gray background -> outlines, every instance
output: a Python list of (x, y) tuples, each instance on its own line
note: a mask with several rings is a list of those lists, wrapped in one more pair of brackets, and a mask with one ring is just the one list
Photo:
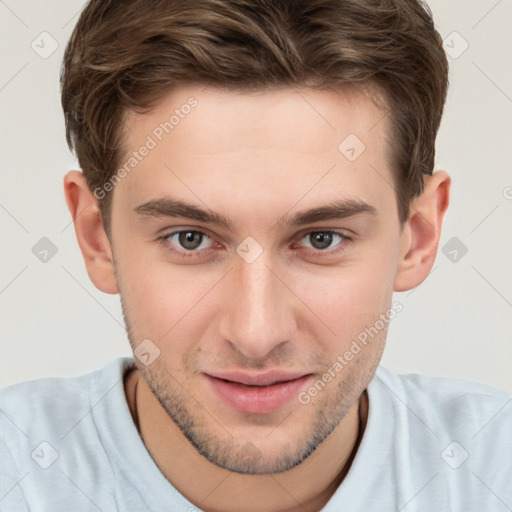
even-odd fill
[[(451, 68), (451, 89), (438, 141), (437, 168), (447, 170), (452, 177), (452, 199), (442, 232), (439, 252), (430, 277), (415, 290), (394, 294), (404, 309), (391, 323), (383, 365), (400, 372), (418, 372), (467, 378), (512, 391), (512, 229), (512, 174), (510, 170), (510, 147), (512, 143), (512, 30), (512, 0), (445, 1), (429, 1), (438, 29), (446, 42)], [(89, 281), (63, 196), (62, 179), (67, 170), (79, 168), (66, 146), (58, 86), (59, 67), (63, 51), (83, 2), (71, 1), (0, 0), (2, 51), (0, 85), (1, 130), (0, 139), (0, 225), (2, 240), (0, 275), (0, 310), (1, 332), (0, 386), (44, 376), (71, 376), (97, 369), (116, 356), (131, 354), (123, 326), (119, 298), (99, 292)], [(58, 250), (43, 263), (31, 250), (45, 236)]]

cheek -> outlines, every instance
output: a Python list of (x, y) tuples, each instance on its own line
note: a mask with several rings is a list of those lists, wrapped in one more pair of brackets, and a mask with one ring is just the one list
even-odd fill
[[(185, 315), (199, 299), (201, 288), (188, 280), (182, 278), (178, 272), (171, 272), (169, 268), (161, 268), (157, 265), (153, 265), (152, 268), (131, 274), (130, 279), (129, 294), (133, 296), (133, 300), (136, 304), (136, 315), (147, 325), (169, 329)], [(160, 332), (161, 336), (167, 331)]]
[(335, 335), (327, 337), (332, 342), (326, 351), (341, 350), (366, 328), (374, 324), (381, 314), (385, 314), (389, 309), (392, 297), (392, 287), (394, 271), (393, 249), (380, 246), (380, 251), (372, 247), (371, 254), (382, 254), (382, 257), (373, 257), (355, 259), (335, 268), (319, 268), (313, 272), (304, 272), (297, 275), (297, 294), (310, 309), (316, 313), (321, 320), (324, 327), (319, 326), (315, 335), (315, 339), (325, 339), (326, 324)]
[(130, 257), (120, 265), (121, 289), (135, 343), (144, 338), (150, 338), (164, 353), (171, 352), (177, 362), (176, 354), (190, 346), (190, 340), (200, 339), (199, 333), (204, 331), (205, 315), (204, 307), (207, 302), (208, 293), (218, 280), (213, 274), (203, 273), (199, 276), (197, 271), (191, 267), (178, 267), (162, 261), (145, 261), (142, 257), (137, 261)]

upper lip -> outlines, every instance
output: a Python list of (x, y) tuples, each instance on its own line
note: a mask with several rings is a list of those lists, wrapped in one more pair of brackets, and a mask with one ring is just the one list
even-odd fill
[(294, 380), (308, 375), (307, 373), (299, 372), (288, 372), (275, 370), (271, 370), (264, 373), (252, 374), (241, 371), (211, 372), (205, 373), (208, 375), (215, 378), (234, 382), (247, 385), (264, 386)]

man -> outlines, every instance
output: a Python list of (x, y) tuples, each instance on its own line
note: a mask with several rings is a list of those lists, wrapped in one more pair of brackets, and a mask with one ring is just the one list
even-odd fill
[(403, 310), (391, 294), (419, 286), (432, 268), (449, 199), (450, 177), (443, 171), (434, 172), (434, 145), (447, 90), (447, 61), (428, 9), (414, 0), (376, 1), (314, 0), (291, 2), (214, 0), (153, 2), (93, 0), (86, 5), (66, 50), (62, 73), (62, 98), (68, 138), (82, 169), (65, 175), (65, 194), (90, 279), (103, 293), (119, 293), (134, 358), (118, 358), (102, 369), (76, 378), (36, 380), (2, 389), (2, 474), (0, 510), (267, 511), (506, 510), (512, 508), (512, 415), (509, 394), (483, 385), (446, 378), (395, 374), (379, 366), (389, 321)]

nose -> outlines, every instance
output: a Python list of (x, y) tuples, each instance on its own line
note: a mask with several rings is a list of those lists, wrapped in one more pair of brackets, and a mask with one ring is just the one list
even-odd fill
[(283, 283), (284, 279), (273, 269), (269, 260), (264, 253), (255, 261), (249, 264), (241, 258), (238, 258), (232, 271), (228, 274), (222, 299), (223, 304), (219, 320), (219, 334), (230, 343), (241, 353), (247, 357), (262, 358), (271, 353), (276, 347), (288, 343), (293, 337), (296, 327), (296, 323), (293, 312), (295, 297)]

